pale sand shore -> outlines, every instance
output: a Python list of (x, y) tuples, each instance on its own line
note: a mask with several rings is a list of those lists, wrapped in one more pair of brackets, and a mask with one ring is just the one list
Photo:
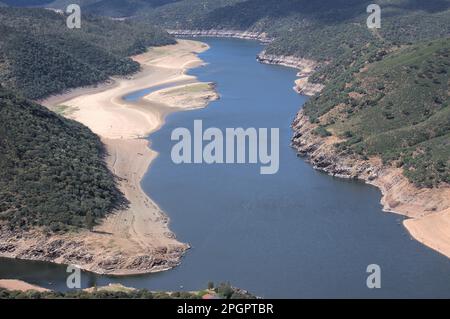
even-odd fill
[[(183, 254), (190, 246), (178, 241), (169, 229), (169, 218), (144, 192), (141, 187), (141, 181), (150, 164), (157, 154), (148, 147), (148, 140), (142, 139), (160, 127), (168, 113), (191, 108), (193, 105), (169, 105), (159, 98), (158, 103), (143, 98), (138, 102), (126, 102), (122, 96), (144, 89), (167, 84), (178, 85), (189, 83), (198, 83), (195, 77), (186, 74), (186, 70), (204, 64), (196, 55), (208, 49), (206, 44), (196, 41), (181, 40), (175, 45), (153, 48), (146, 53), (132, 58), (142, 65), (142, 71), (129, 79), (115, 79), (111, 83), (94, 88), (80, 89), (40, 102), (49, 108), (56, 111), (64, 105), (64, 115), (87, 126), (102, 139), (108, 151), (107, 162), (109, 167), (119, 180), (119, 187), (130, 203), (129, 208), (110, 215), (93, 232), (83, 231), (79, 233), (53, 236), (49, 239), (37, 234), (19, 237), (13, 244), (18, 247), (9, 257), (43, 260), (64, 264), (75, 264), (89, 271), (119, 275), (145, 273), (166, 270), (178, 264)], [(38, 246), (47, 253), (54, 248), (56, 240), (60, 240), (57, 245), (57, 253), (48, 255), (62, 255), (54, 258), (42, 257), (35, 250), (30, 251), (30, 245)]]
[(213, 83), (189, 83), (191, 84), (186, 84), (168, 88), (153, 92), (143, 98), (147, 101), (157, 103), (163, 103), (171, 107), (178, 108), (182, 107), (191, 109), (202, 108), (204, 107), (212, 101), (219, 99), (219, 96), (216, 91)]
[(431, 248), (450, 258), (450, 209), (415, 219), (409, 219), (404, 221), (404, 225), (412, 236), (417, 240)]
[[(177, 45), (155, 48), (144, 54), (133, 58), (142, 65), (143, 71), (132, 79), (118, 80), (110, 88), (89, 94), (85, 94), (64, 102), (63, 104), (76, 109), (69, 117), (84, 124), (101, 137), (107, 148), (109, 155), (107, 159), (108, 165), (115, 175), (121, 179), (120, 188), (130, 202), (129, 209), (110, 216), (96, 230), (111, 234), (115, 241), (114, 245), (128, 252), (137, 254), (147, 251), (183, 251), (189, 247), (177, 241), (174, 234), (169, 230), (167, 217), (145, 193), (141, 187), (141, 180), (157, 153), (149, 149), (147, 140), (141, 139), (158, 129), (163, 123), (165, 115), (183, 107), (180, 105), (175, 109), (164, 104), (164, 98), (155, 103), (143, 99), (137, 103), (126, 102), (121, 98), (125, 95), (135, 91), (164, 84), (173, 84), (184, 81), (197, 81), (194, 77), (186, 75), (186, 69), (199, 66), (203, 63), (196, 55), (208, 48), (204, 43), (182, 40)], [(129, 272), (115, 269), (114, 274)]]
[(60, 105), (67, 106), (73, 110), (68, 117), (85, 124), (95, 133), (103, 138), (118, 139), (130, 139), (144, 137), (157, 130), (162, 123), (164, 116), (168, 113), (176, 111), (161, 103), (152, 103), (144, 99), (137, 103), (126, 102), (122, 98), (127, 94), (147, 88), (163, 85), (182, 83), (194, 83), (196, 78), (186, 74), (186, 70), (202, 65), (204, 63), (195, 55), (209, 48), (205, 44), (193, 41), (181, 40), (175, 45), (154, 48), (144, 54), (132, 58), (141, 64), (142, 71), (130, 79), (116, 79), (112, 84), (100, 86), (99, 88), (91, 88), (76, 90), (67, 94), (50, 98), (41, 103), (53, 110)]
[(404, 175), (402, 169), (394, 168), (386, 168), (379, 173), (378, 178), (370, 183), (378, 187), (381, 191), (383, 195), (381, 202), (385, 211), (396, 213), (409, 217), (402, 223), (414, 239), (446, 256), (450, 259), (450, 185), (442, 185), (438, 188), (418, 188), (409, 181)]
[[(314, 167), (336, 177), (349, 178), (353, 179), (358, 178), (380, 189), (382, 193), (381, 203), (384, 211), (398, 214), (409, 217), (402, 222), (414, 239), (450, 258), (450, 185), (444, 184), (437, 188), (419, 188), (412, 184), (403, 173), (403, 169), (384, 165), (381, 158), (375, 157), (365, 160), (350, 155), (344, 156), (336, 153), (335, 144), (342, 141), (334, 135), (327, 137), (318, 137), (314, 132), (318, 125), (310, 122), (308, 117), (303, 112), (299, 112), (294, 123), (294, 129), (302, 134), (294, 138), (293, 146), (312, 163)], [(325, 122), (325, 118), (320, 120)]]
[(20, 291), (24, 292), (33, 290), (34, 291), (43, 292), (47, 292), (51, 290), (48, 290), (48, 289), (33, 285), (20, 280), (1, 280), (0, 278), (0, 288), (13, 291)]

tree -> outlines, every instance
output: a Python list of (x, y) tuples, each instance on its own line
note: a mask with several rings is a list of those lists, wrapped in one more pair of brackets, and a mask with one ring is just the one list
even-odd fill
[(86, 213), (85, 220), (86, 228), (92, 231), (94, 226), (94, 219), (90, 210)]

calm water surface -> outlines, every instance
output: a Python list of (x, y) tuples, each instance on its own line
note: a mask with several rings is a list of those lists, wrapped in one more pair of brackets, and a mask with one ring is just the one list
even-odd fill
[[(112, 282), (119, 282), (128, 286), (158, 290), (203, 289), (208, 281), (227, 281), (264, 297), (361, 297), (368, 298), (391, 297), (450, 297), (450, 260), (414, 241), (401, 224), (403, 217), (396, 215), (383, 213), (379, 204), (381, 193), (375, 188), (358, 182), (336, 179), (316, 171), (296, 155), (289, 145), (292, 133), (290, 125), (297, 111), (306, 99), (296, 94), (292, 89), (296, 71), (288, 68), (258, 64), (254, 58), (263, 47), (257, 42), (229, 39), (203, 39), (211, 46), (210, 50), (200, 55), (209, 65), (190, 71), (204, 81), (216, 81), (221, 98), (206, 109), (172, 114), (163, 128), (151, 136), (152, 148), (160, 153), (142, 183), (145, 190), (171, 218), (171, 228), (181, 241), (189, 242), (193, 246), (177, 269), (157, 274), (119, 278), (84, 273), (83, 286), (102, 285)], [(174, 128), (181, 127), (192, 128), (195, 119), (202, 119), (204, 127), (233, 128), (239, 127), (280, 128), (280, 171), (274, 175), (259, 175), (259, 165), (174, 165), (170, 157), (171, 146), (170, 135)], [(0, 278), (18, 278), (55, 289), (65, 290), (65, 267), (36, 262), (28, 262), (0, 259)], [(366, 269), (369, 264), (379, 264), (382, 270), (382, 289), (369, 290), (366, 285)], [(134, 98), (143, 96), (135, 91)]]

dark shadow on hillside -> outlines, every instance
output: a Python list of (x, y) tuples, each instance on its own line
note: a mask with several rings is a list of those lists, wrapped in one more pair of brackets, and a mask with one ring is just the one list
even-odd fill
[(224, 7), (215, 10), (206, 17), (202, 19), (202, 24), (206, 27), (224, 27), (244, 29), (250, 27), (262, 19), (269, 18), (275, 19), (288, 18), (292, 18), (300, 22), (304, 18), (322, 23), (331, 24), (350, 20), (363, 15), (367, 15), (366, 10), (367, 6), (372, 3), (380, 3), (383, 9), (390, 13), (390, 15), (402, 15), (409, 14), (413, 11), (425, 11), (430, 13), (434, 13), (444, 11), (450, 9), (450, 1), (446, 0), (430, 0), (424, 1), (420, 0), (394, 1), (385, 2), (387, 1), (347, 0), (323, 0), (319, 1), (301, 0), (250, 0), (231, 6)]

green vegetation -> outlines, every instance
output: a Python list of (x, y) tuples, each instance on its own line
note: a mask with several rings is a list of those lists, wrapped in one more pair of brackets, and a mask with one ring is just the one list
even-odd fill
[(102, 0), (98, 1), (94, 1), (89, 4), (82, 7), (85, 11), (91, 14), (116, 17), (128, 17), (133, 16), (137, 14), (142, 11), (146, 10), (163, 5), (169, 3), (175, 2), (178, 0)]
[(382, 28), (377, 31), (370, 31), (366, 25), (367, 14), (366, 8), (371, 2), (363, 0), (322, 0), (318, 1), (302, 0), (224, 0), (218, 1), (184, 0), (155, 8), (144, 13), (145, 20), (171, 28), (200, 29), (224, 29), (247, 30), (259, 32), (266, 32), (276, 40), (267, 47), (267, 53), (279, 55), (292, 55), (322, 61), (335, 59), (344, 54), (349, 54), (356, 48), (362, 48), (369, 42), (373, 44), (386, 42), (405, 43), (442, 37), (450, 33), (450, 0), (380, 0), (375, 2), (382, 6)]
[(322, 126), (318, 126), (314, 131), (314, 134), (319, 135), (321, 137), (325, 137), (333, 135), (326, 129), (326, 128)]
[[(304, 110), (311, 120), (320, 123), (320, 130), (327, 129), (343, 137), (347, 141), (336, 146), (341, 152), (358, 154), (365, 157), (375, 155), (381, 156), (385, 162), (404, 168), (405, 175), (418, 186), (433, 187), (443, 182), (450, 183), (450, 111), (449, 104), (450, 38), (415, 45), (397, 48), (378, 61), (374, 57), (373, 53), (365, 55), (354, 64), (357, 72), (352, 68), (330, 81), (321, 95), (313, 98), (305, 104)], [(370, 64), (363, 62), (370, 60)]]
[(168, 95), (175, 95), (193, 93), (200, 93), (207, 92), (211, 91), (214, 87), (214, 85), (210, 83), (194, 83), (196, 84), (192, 84), (184, 85), (180, 87), (171, 89), (167, 89), (163, 94)]
[(63, 10), (70, 4), (77, 4), (81, 6), (83, 12), (91, 14), (114, 17), (129, 17), (135, 15), (141, 11), (146, 10), (166, 4), (178, 1), (176, 0), (53, 0), (3, 0), (4, 3), (8, 5), (18, 7), (37, 6), (54, 8)]
[[(142, 23), (113, 21), (109, 19), (84, 16), (81, 30), (67, 29), (64, 15), (43, 9), (0, 8), (0, 86), (0, 159), (0, 168), (3, 172), (0, 178), (0, 219), (8, 222), (9, 227), (26, 229), (35, 226), (43, 227), (48, 231), (64, 231), (80, 228), (92, 229), (96, 221), (114, 209), (124, 205), (125, 201), (103, 160), (105, 153), (100, 140), (87, 128), (77, 123), (65, 119), (23, 98), (38, 99), (73, 88), (97, 83), (115, 75), (126, 75), (139, 71), (139, 65), (126, 56), (143, 52), (150, 46), (174, 43), (173, 38), (160, 29)], [(54, 110), (61, 114), (71, 112), (69, 108), (62, 106)]]
[(115, 208), (125, 204), (123, 196), (117, 188), (114, 179), (103, 160), (105, 152), (99, 138), (81, 124), (61, 117), (41, 106), (16, 96), (0, 87), (0, 171), (0, 219), (8, 222), (11, 228), (18, 227), (24, 229), (34, 226), (41, 226), (50, 231), (63, 231), (81, 227), (91, 228), (96, 218), (101, 218)]
[(265, 32), (275, 40), (266, 49), (268, 54), (297, 56), (324, 62), (310, 79), (311, 83), (321, 83), (327, 85), (323, 93), (310, 99), (304, 108), (311, 121), (320, 124), (314, 133), (323, 137), (338, 134), (347, 141), (338, 145), (339, 152), (357, 154), (364, 158), (374, 155), (382, 157), (384, 161), (404, 168), (405, 175), (418, 186), (433, 187), (445, 182), (450, 182), (450, 155), (448, 74), (449, 66), (450, 4), (450, 0), (381, 0), (376, 2), (382, 7), (382, 29), (369, 30), (366, 25), (368, 1), (358, 0), (269, 0), (223, 1), (214, 6), (209, 3), (193, 15), (183, 6), (188, 5), (194, 7), (205, 2), (198, 0), (186, 0), (153, 9), (144, 18), (171, 28), (202, 29), (229, 29)]
[[(84, 15), (81, 29), (70, 30), (66, 26), (66, 19), (64, 15), (46, 9), (2, 8), (0, 10), (0, 155), (0, 220), (6, 221), (9, 227), (26, 229), (37, 226), (53, 232), (84, 228), (92, 229), (97, 221), (116, 208), (122, 207), (126, 203), (104, 161), (105, 152), (99, 138), (83, 125), (65, 119), (26, 99), (38, 99), (73, 88), (97, 83), (115, 75), (127, 75), (139, 70), (139, 64), (127, 57), (145, 51), (147, 47), (174, 43), (174, 39), (161, 29), (139, 22), (126, 21), (122, 22)], [(74, 111), (64, 106), (54, 109), (61, 114)]]
[(141, 290), (125, 291), (117, 291), (101, 290), (92, 292), (88, 292), (79, 290), (64, 293), (60, 292), (45, 292), (29, 291), (25, 292), (17, 291), (10, 291), (0, 288), (0, 299), (201, 299), (198, 295), (194, 293), (183, 292), (171, 294), (163, 292), (151, 292), (145, 289)]
[(204, 295), (209, 294), (213, 295), (220, 299), (255, 299), (255, 297), (247, 292), (233, 287), (227, 283), (220, 283), (217, 288), (213, 289), (204, 290), (197, 292), (152, 292), (146, 289), (135, 289), (127, 288), (122, 286), (118, 287), (117, 286), (100, 288), (89, 291), (78, 290), (67, 292), (45, 292), (29, 291), (25, 292), (15, 291), (11, 291), (0, 288), (0, 299), (64, 299), (68, 298), (73, 299), (201, 299)]
[[(312, 121), (319, 124), (314, 134), (325, 137), (335, 133), (346, 140), (336, 148), (344, 154), (354, 154), (363, 158), (376, 155), (388, 163), (404, 168), (405, 175), (418, 186), (433, 187), (450, 180), (450, 121), (449, 96), (450, 0), (379, 0), (383, 10), (381, 30), (369, 30), (366, 25), (368, 1), (359, 0), (230, 0), (132, 1), (109, 1), (85, 0), (81, 3), (86, 11), (113, 16), (140, 14), (140, 18), (121, 21), (84, 15), (81, 30), (70, 30), (65, 27), (65, 16), (48, 10), (32, 9), (0, 8), (0, 84), (9, 91), (0, 89), (0, 169), (4, 172), (0, 178), (0, 217), (14, 227), (44, 226), (53, 232), (81, 227), (91, 229), (96, 220), (122, 204), (124, 200), (102, 160), (104, 153), (100, 142), (87, 128), (59, 116), (16, 95), (37, 99), (75, 87), (98, 83), (113, 75), (126, 75), (138, 71), (139, 65), (127, 57), (145, 51), (146, 47), (173, 43), (174, 39), (152, 24), (173, 28), (200, 29), (236, 29), (266, 32), (275, 39), (266, 49), (270, 54), (299, 56), (325, 62), (309, 81), (327, 84), (322, 94), (311, 98), (303, 108)], [(68, 3), (64, 0), (57, 0), (52, 5), (62, 7)], [(54, 110), (62, 113), (71, 111), (62, 106)], [(230, 290), (222, 285), (221, 294), (229, 295)]]
[(46, 5), (52, 2), (52, 0), (2, 0), (1, 2), (5, 4), (6, 5), (21, 7), (22, 6), (33, 6)]
[(10, 8), (0, 8), (0, 83), (4, 87), (20, 93), (26, 97), (33, 99), (38, 99), (72, 88), (89, 85), (104, 81), (113, 75), (125, 75), (133, 73), (139, 70), (139, 64), (131, 60), (127, 56), (144, 52), (147, 47), (174, 43), (174, 39), (161, 29), (142, 23), (127, 21), (121, 22), (103, 18), (83, 16), (82, 28), (70, 30), (66, 26), (66, 18), (62, 15), (49, 10), (40, 9)]
[(183, 0), (141, 12), (139, 16), (142, 20), (151, 22), (158, 25), (161, 25), (168, 28), (179, 28), (194, 29), (207, 28), (206, 24), (202, 21), (208, 19), (209, 15), (216, 10), (230, 6), (245, 1), (245, 0)]

